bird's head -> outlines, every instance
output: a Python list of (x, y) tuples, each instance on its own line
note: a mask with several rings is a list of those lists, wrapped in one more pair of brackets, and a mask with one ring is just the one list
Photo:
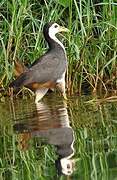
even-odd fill
[(75, 161), (72, 159), (70, 159), (64, 158), (60, 160), (62, 169), (62, 173), (66, 175), (71, 175), (73, 172), (75, 168)]
[(55, 163), (58, 175), (71, 175), (75, 169), (75, 160), (74, 159), (70, 159), (64, 158), (61, 159), (57, 158), (59, 159), (55, 161)]
[(50, 37), (54, 37), (57, 33), (62, 32), (69, 32), (69, 30), (67, 28), (63, 27), (56, 23), (50, 22), (48, 24), (47, 22), (44, 26), (43, 30), (44, 36), (50, 35), (48, 36)]

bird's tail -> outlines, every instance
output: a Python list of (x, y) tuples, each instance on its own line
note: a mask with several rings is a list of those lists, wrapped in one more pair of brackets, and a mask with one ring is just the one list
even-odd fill
[(24, 74), (21, 74), (16, 80), (12, 81), (9, 85), (9, 87), (11, 87), (15, 89), (20, 88), (23, 84), (23, 78)]

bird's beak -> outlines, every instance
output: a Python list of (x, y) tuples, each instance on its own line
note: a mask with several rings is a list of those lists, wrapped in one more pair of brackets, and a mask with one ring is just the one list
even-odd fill
[(69, 29), (68, 29), (64, 27), (60, 26), (59, 31), (60, 32), (69, 32)]

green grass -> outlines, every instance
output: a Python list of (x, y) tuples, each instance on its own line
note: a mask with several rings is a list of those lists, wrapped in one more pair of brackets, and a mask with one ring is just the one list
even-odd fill
[(106, 93), (110, 89), (108, 88), (115, 89), (116, 87), (116, 75), (117, 69), (116, 71), (117, 62), (116, 64), (117, 28), (117, 5), (116, 1), (112, 0), (102, 0), (100, 3), (96, 1), (88, 0), (79, 0), (81, 1), (71, 0), (67, 1), (55, 0), (36, 1), (30, 0), (31, 1), (23, 0), (2, 0), (0, 3), (0, 46), (2, 47), (0, 50), (0, 62), (1, 66), (0, 71), (0, 82), (1, 86), (6, 87), (13, 77), (13, 64), (14, 60), (18, 59), (26, 64), (30, 64), (42, 54), (46, 51), (47, 46), (46, 45), (42, 34), (42, 30), (45, 23), (49, 21), (55, 21), (69, 28), (70, 32), (69, 34), (63, 37), (66, 48), (69, 63), (67, 79), (67, 85), (68, 93), (71, 94), (76, 92), (81, 94), (82, 90), (83, 84), (88, 84), (94, 93), (99, 89), (104, 89)]

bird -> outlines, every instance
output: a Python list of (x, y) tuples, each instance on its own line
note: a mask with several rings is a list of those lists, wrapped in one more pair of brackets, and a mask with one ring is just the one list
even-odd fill
[(21, 73), (15, 80), (10, 83), (9, 87), (15, 89), (23, 87), (23, 86), (31, 88), (35, 93), (36, 97), (35, 99), (35, 103), (38, 103), (43, 97), (47, 92), (50, 88), (52, 90), (56, 88), (61, 92), (62, 96), (66, 99), (65, 84), (65, 74), (68, 66), (66, 53), (65, 48), (61, 41), (56, 37), (56, 34), (62, 32), (69, 32), (69, 31), (66, 27), (61, 26), (55, 22), (49, 22), (44, 25), (43, 30), (44, 37), (48, 44), (48, 49), (46, 53), (44, 54), (33, 63), (32, 64), (29, 68), (25, 68), (24, 72)]

